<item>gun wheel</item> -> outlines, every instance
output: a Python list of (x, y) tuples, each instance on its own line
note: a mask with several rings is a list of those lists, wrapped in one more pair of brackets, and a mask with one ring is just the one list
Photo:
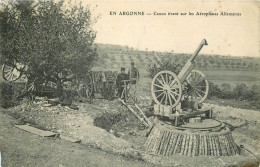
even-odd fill
[(153, 79), (151, 87), (152, 96), (154, 100), (157, 104), (174, 107), (180, 102), (182, 94), (182, 86), (179, 79), (178, 78), (173, 72), (169, 71), (162, 71), (158, 73), (157, 73)]
[(83, 97), (87, 98), (91, 98), (91, 97), (93, 94), (94, 87), (92, 77), (89, 75), (87, 75), (87, 77), (80, 81), (79, 85), (78, 94)]
[(186, 80), (187, 84), (186, 89), (187, 87), (187, 91), (185, 95), (188, 98), (192, 101), (197, 101), (195, 102), (200, 103), (204, 102), (207, 97), (209, 90), (209, 85), (208, 81), (203, 73), (197, 70), (192, 70), (190, 74), (188, 76)]
[(19, 79), (22, 75), (22, 70), (24, 67), (24, 65), (22, 65), (19, 63), (4, 63), (2, 67), (2, 76), (4, 80), (8, 81), (12, 82), (10, 81), (15, 81)]

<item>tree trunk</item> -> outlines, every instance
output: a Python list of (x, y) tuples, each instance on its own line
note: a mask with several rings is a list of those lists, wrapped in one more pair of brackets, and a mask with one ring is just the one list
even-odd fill
[(56, 84), (57, 84), (57, 88), (56, 93), (57, 97), (61, 98), (63, 94), (63, 88), (61, 80), (58, 80)]

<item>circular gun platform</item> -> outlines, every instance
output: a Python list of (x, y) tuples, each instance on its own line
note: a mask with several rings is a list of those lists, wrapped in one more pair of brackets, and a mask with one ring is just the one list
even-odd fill
[(153, 154), (166, 156), (175, 155), (173, 154), (192, 156), (230, 156), (239, 154), (240, 151), (238, 146), (234, 142), (230, 129), (220, 122), (215, 120), (205, 120), (201, 123), (189, 123), (181, 127), (177, 127), (158, 121), (154, 126), (145, 144), (147, 151)]
[(204, 119), (206, 120), (202, 120), (202, 122), (198, 122), (192, 123), (190, 122), (186, 124), (181, 126), (182, 127), (186, 128), (201, 129), (210, 129), (218, 127), (219, 127), (223, 124), (221, 122), (213, 119)]

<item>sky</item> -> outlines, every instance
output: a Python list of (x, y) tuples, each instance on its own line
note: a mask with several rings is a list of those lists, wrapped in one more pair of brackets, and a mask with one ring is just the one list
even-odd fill
[[(112, 44), (133, 47), (134, 49), (156, 51), (172, 51), (178, 53), (193, 53), (196, 49), (202, 39), (206, 39), (209, 45), (203, 48), (200, 53), (236, 56), (241, 56), (260, 57), (259, 50), (259, 39), (260, 35), (259, 30), (260, 26), (259, 15), (259, 2), (223, 2), (189, 1), (166, 1), (162, 2), (156, 1), (137, 1), (133, 2), (127, 1), (110, 1), (108, 2), (83, 0), (83, 5), (90, 4), (92, 9), (94, 8), (93, 16), (100, 15), (100, 18), (93, 28), (97, 31), (96, 43)], [(144, 12), (144, 15), (135, 16), (123, 15), (118, 14), (124, 11), (135, 11)], [(239, 13), (240, 16), (220, 16), (220, 12)], [(214, 16), (196, 15), (197, 12), (207, 13), (209, 12), (218, 13), (218, 16)], [(178, 16), (168, 15), (168, 12), (178, 13)], [(164, 13), (167, 15), (153, 15), (156, 13)], [(111, 15), (110, 12), (116, 12), (116, 15)], [(181, 16), (180, 13), (188, 13), (184, 16)], [(187, 14), (190, 12), (195, 14), (192, 16)]]

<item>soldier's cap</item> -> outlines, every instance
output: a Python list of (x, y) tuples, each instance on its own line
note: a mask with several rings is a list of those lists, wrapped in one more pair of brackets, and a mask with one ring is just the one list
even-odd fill
[(121, 71), (125, 71), (125, 68), (123, 67), (121, 67)]

